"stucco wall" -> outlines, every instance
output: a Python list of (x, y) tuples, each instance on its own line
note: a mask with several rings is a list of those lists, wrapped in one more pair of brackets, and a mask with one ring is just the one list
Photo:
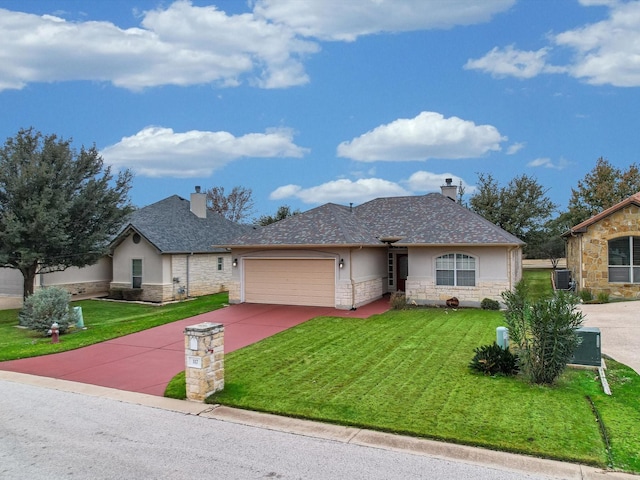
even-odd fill
[(608, 272), (608, 241), (619, 237), (640, 236), (640, 208), (634, 205), (630, 205), (589, 226), (586, 232), (567, 238), (567, 267), (572, 273), (572, 277), (577, 283), (579, 289), (589, 290), (594, 296), (600, 293), (605, 293), (615, 298), (640, 298), (640, 283), (609, 283)]
[[(113, 251), (113, 280), (110, 288), (132, 288), (132, 259), (142, 259), (142, 301), (163, 302), (175, 300), (180, 298), (206, 295), (224, 291), (229, 286), (231, 275), (231, 257), (229, 253), (161, 254), (149, 243), (143, 237), (138, 244), (134, 243), (130, 235)], [(218, 258), (223, 258), (223, 269), (218, 271)]]
[[(502, 292), (511, 288), (521, 278), (521, 249), (504, 247), (465, 247), (461, 248), (439, 247), (414, 247), (409, 249), (409, 274), (406, 284), (407, 301), (419, 304), (442, 304), (451, 297), (457, 297), (463, 305), (478, 306), (485, 297), (500, 301)], [(436, 286), (436, 258), (447, 253), (457, 253), (469, 255), (476, 258), (476, 285), (472, 287), (444, 286)]]

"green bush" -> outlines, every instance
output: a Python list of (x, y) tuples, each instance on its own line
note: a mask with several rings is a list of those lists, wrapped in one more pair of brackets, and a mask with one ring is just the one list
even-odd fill
[(610, 299), (609, 298), (609, 294), (605, 292), (599, 292), (596, 297), (597, 301), (597, 302), (602, 304), (605, 303), (609, 303)]
[(407, 308), (407, 304), (406, 295), (402, 292), (397, 292), (391, 293), (390, 300), (390, 305), (391, 309), (396, 310), (402, 310)]
[(32, 330), (40, 332), (46, 336), (53, 323), (58, 323), (60, 334), (65, 333), (69, 328), (77, 322), (77, 316), (75, 311), (69, 307), (70, 295), (66, 290), (56, 287), (47, 287), (36, 291), (24, 301), (23, 307), (19, 313), (19, 324)]
[(486, 375), (494, 375), (498, 374), (509, 375), (514, 375), (518, 373), (518, 357), (507, 349), (503, 349), (494, 342), (493, 344), (481, 346), (474, 350), (475, 354), (469, 366), (472, 370), (480, 372)]
[(520, 361), (521, 369), (533, 384), (552, 384), (563, 371), (574, 353), (579, 341), (576, 330), (582, 325), (583, 314), (576, 309), (577, 297), (569, 292), (556, 291), (553, 297), (530, 302), (527, 297), (526, 286), (520, 281), (513, 291), (502, 292), (507, 309), (505, 316), (510, 338)]
[(581, 289), (578, 294), (580, 299), (584, 302), (589, 302), (593, 300), (593, 295), (590, 290), (585, 289)]
[(107, 296), (111, 299), (118, 300), (122, 300), (123, 298), (123, 289), (121, 288), (113, 288), (109, 290), (109, 295)]
[(484, 298), (481, 302), (481, 308), (485, 310), (498, 310), (500, 309), (500, 305), (498, 301), (488, 298)]

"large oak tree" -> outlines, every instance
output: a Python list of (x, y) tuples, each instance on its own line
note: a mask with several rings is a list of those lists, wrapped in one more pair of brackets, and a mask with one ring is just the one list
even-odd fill
[(126, 217), (133, 209), (128, 198), (132, 177), (131, 171), (122, 171), (115, 177), (105, 165), (95, 146), (77, 151), (72, 148), (71, 141), (58, 138), (55, 134), (45, 135), (31, 129), (21, 129), (15, 137), (7, 139), (0, 152), (0, 265), (18, 270), (23, 274), (25, 298), (32, 293), (36, 274), (63, 270), (72, 266), (81, 267), (95, 263), (106, 251), (110, 239), (121, 228)]

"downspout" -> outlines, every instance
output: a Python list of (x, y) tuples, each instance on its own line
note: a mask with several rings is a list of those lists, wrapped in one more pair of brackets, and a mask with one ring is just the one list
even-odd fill
[(356, 310), (355, 293), (356, 295), (355, 288), (355, 284), (353, 276), (352, 259), (352, 248), (349, 248), (349, 272), (352, 294), (352, 304), (351, 311)]
[(193, 254), (193, 252), (192, 252), (186, 256), (186, 291), (185, 293), (187, 298), (189, 298), (190, 294), (189, 295), (190, 287), (189, 289), (190, 281), (190, 258)]

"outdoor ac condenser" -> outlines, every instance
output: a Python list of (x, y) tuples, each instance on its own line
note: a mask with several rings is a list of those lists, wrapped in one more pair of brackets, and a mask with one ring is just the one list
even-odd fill
[(601, 366), (601, 334), (599, 328), (593, 327), (582, 327), (576, 330), (580, 339), (581, 337), (581, 342), (576, 349), (572, 359), (569, 363), (580, 365), (594, 366), (598, 367)]

